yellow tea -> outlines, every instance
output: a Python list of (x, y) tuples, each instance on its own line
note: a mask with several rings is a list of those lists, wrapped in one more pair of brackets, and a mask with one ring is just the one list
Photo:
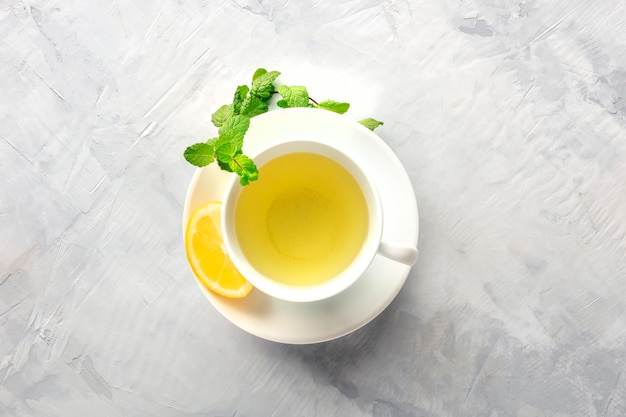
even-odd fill
[(259, 179), (243, 188), (235, 208), (235, 231), (241, 250), (251, 265), (261, 273), (277, 281), (292, 285), (312, 285), (328, 280), (344, 270), (355, 258), (363, 246), (368, 229), (368, 210), (363, 193), (358, 183), (346, 169), (331, 159), (314, 153), (299, 152), (281, 155), (259, 168)]

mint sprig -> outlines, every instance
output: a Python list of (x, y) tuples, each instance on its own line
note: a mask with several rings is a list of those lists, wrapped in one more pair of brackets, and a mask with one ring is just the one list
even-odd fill
[[(281, 72), (275, 71), (268, 71), (260, 67), (253, 75), (251, 86), (241, 85), (237, 87), (233, 96), (232, 103), (222, 105), (212, 114), (211, 121), (218, 129), (218, 136), (207, 141), (194, 144), (186, 148), (184, 152), (184, 158), (191, 164), (198, 167), (203, 167), (216, 162), (222, 170), (236, 173), (240, 178), (241, 185), (246, 185), (258, 179), (258, 170), (252, 159), (242, 153), (245, 134), (249, 127), (251, 118), (269, 111), (269, 102), (274, 94), (279, 94), (282, 98), (275, 103), (280, 108), (307, 107), (323, 109), (342, 114), (346, 113), (350, 107), (349, 103), (326, 100), (319, 103), (310, 97), (307, 90), (304, 86), (288, 86), (282, 85), (276, 89), (274, 82)], [(358, 122), (372, 130), (384, 123), (368, 117)]]

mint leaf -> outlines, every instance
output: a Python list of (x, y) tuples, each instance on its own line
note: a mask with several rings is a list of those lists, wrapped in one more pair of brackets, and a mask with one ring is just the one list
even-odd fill
[(221, 127), (225, 120), (229, 118), (233, 115), (233, 105), (223, 105), (212, 115), (211, 120), (213, 124), (217, 127)]
[(219, 162), (225, 163), (230, 165), (230, 163), (235, 154), (239, 151), (237, 147), (232, 143), (228, 142), (222, 142), (215, 148), (215, 156)]
[(184, 156), (187, 161), (193, 165), (199, 167), (203, 167), (210, 164), (214, 159), (215, 149), (213, 143), (208, 142), (202, 143), (197, 143), (186, 148), (184, 152)]
[(323, 101), (318, 104), (318, 108), (320, 108), (332, 111), (341, 114), (343, 114), (347, 112), (350, 106), (350, 104), (345, 102), (338, 102), (331, 100), (327, 100)]
[(234, 115), (225, 121), (219, 129), (219, 143), (222, 144), (226, 143), (231, 144), (238, 150), (242, 149), (244, 136), (249, 127), (250, 121), (249, 117), (238, 115)]
[(284, 104), (284, 107), (310, 107), (308, 93), (306, 88), (302, 86), (281, 86), (278, 88), (278, 92), (283, 98), (278, 105), (282, 108)]
[(372, 118), (365, 118), (367, 119), (359, 120), (359, 121), (362, 125), (373, 131), (375, 129), (380, 126), (384, 124), (383, 122), (376, 120)]
[(258, 179), (258, 170), (252, 159), (240, 152), (237, 152), (229, 163), (229, 167), (236, 173), (240, 176), (240, 185), (246, 185), (250, 182)]
[(230, 167), (228, 162), (222, 162), (218, 160), (217, 159), (218, 166), (224, 171), (229, 172), (233, 172), (233, 171)]
[(261, 99), (254, 95), (249, 95), (244, 101), (241, 108), (241, 115), (251, 118), (255, 116), (260, 114), (265, 113), (269, 110), (269, 106), (268, 102)]
[(274, 80), (281, 74), (277, 71), (270, 71), (259, 75), (253, 79), (252, 83), (252, 87), (250, 93), (265, 101), (269, 100), (275, 88), (273, 84)]
[(233, 114), (240, 114), (242, 104), (244, 101), (247, 95), (250, 90), (247, 85), (239, 85), (236, 90), (233, 99)]
[(262, 75), (263, 75), (267, 73), (267, 70), (263, 68), (258, 68), (253, 75), (252, 80), (253, 81), (255, 80)]

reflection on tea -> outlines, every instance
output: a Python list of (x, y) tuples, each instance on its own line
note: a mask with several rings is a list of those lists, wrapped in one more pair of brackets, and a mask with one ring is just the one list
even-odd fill
[(262, 166), (259, 171), (259, 180), (243, 188), (235, 209), (235, 223), (236, 235), (243, 253), (253, 267), (263, 274), (277, 281), (293, 285), (310, 285), (325, 281), (335, 276), (350, 265), (362, 248), (368, 229), (368, 210), (364, 196), (358, 183), (346, 169), (336, 162), (324, 156), (311, 153), (299, 152), (280, 156)]

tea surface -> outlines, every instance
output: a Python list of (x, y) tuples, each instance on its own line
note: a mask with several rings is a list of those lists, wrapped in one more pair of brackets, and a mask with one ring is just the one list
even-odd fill
[(278, 157), (262, 166), (259, 171), (259, 180), (243, 188), (235, 209), (235, 228), (240, 247), (251, 265), (263, 274), (277, 281), (293, 285), (309, 285), (326, 281), (341, 272), (354, 260), (364, 243), (368, 226), (368, 211), (364, 195), (355, 179), (344, 167), (327, 157), (311, 153), (292, 153)]

